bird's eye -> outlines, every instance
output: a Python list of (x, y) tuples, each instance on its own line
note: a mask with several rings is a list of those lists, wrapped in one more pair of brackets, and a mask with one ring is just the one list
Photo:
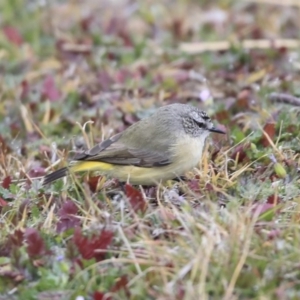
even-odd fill
[(205, 127), (205, 123), (204, 122), (196, 121), (195, 119), (196, 124), (201, 128), (204, 128)]

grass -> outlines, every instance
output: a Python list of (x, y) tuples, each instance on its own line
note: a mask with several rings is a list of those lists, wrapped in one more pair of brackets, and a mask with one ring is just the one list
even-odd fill
[[(279, 92), (291, 98), (299, 96), (298, 36), (300, 27), (294, 3), (278, 5), (257, 1), (155, 1), (133, 2), (121, 1), (48, 2), (44, 5), (15, 0), (1, 3), (0, 44), (0, 230), (0, 299), (132, 299), (296, 299), (300, 298), (299, 255), (300, 228), (299, 223), (300, 179), (299, 100), (284, 104)], [(198, 168), (188, 173), (184, 181), (172, 181), (149, 188), (128, 185), (120, 186), (116, 181), (97, 174), (82, 174), (42, 187), (39, 178), (51, 170), (65, 165), (75, 150), (85, 145), (89, 147), (151, 114), (157, 107), (174, 102), (189, 103), (202, 108), (218, 123), (226, 126), (227, 136), (212, 135)], [(256, 39), (267, 41), (271, 38), (280, 40), (286, 47), (260, 45)], [(249, 49), (241, 47), (236, 41), (248, 40)], [(220, 41), (231, 41), (231, 45), (219, 49)], [(266, 24), (262, 14), (269, 16)]]

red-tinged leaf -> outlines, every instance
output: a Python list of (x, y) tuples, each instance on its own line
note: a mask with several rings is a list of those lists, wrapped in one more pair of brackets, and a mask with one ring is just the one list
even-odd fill
[[(11, 244), (6, 240), (7, 241), (2, 241), (0, 244), (0, 256), (3, 257), (9, 257), (11, 253)], [(0, 210), (1, 212), (1, 208)]]
[(276, 213), (277, 212), (281, 209), (280, 208), (278, 205), (268, 204), (270, 203), (266, 203), (262, 204), (254, 204), (252, 210), (252, 215), (257, 216), (259, 221), (264, 221), (268, 222), (272, 220)]
[(22, 100), (27, 98), (30, 91), (30, 88), (29, 84), (27, 80), (23, 80), (21, 83), (21, 90), (20, 99)]
[(73, 261), (74, 265), (73, 263), (74, 272), (77, 267), (78, 267), (82, 269), (84, 268), (84, 263), (82, 259), (83, 258), (80, 258), (76, 257)]
[(236, 103), (237, 107), (241, 110), (245, 109), (249, 109), (250, 99), (251, 101), (252, 95), (252, 91), (249, 89), (244, 89), (238, 94), (237, 98), (237, 102)]
[(275, 123), (271, 122), (268, 123), (267, 122), (263, 129), (263, 135), (260, 141), (261, 144), (265, 147), (266, 147), (270, 146), (269, 139), (272, 140), (274, 139), (275, 133)]
[(35, 266), (37, 268), (45, 265), (45, 260), (43, 259), (35, 259), (33, 262), (33, 266)]
[(88, 182), (89, 187), (90, 189), (93, 193), (97, 191), (97, 188), (99, 180), (101, 180), (102, 176), (90, 176)]
[(26, 133), (27, 143), (32, 143), (36, 142), (40, 140), (40, 134), (36, 131), (30, 131), (32, 132), (28, 132)]
[(271, 209), (275, 206), (272, 204), (266, 203), (260, 204), (262, 203), (255, 203), (252, 208), (252, 210), (253, 214), (257, 214), (260, 215), (266, 211)]
[(230, 120), (230, 116), (228, 110), (223, 110), (221, 111), (220, 111), (214, 115), (214, 117), (219, 123), (223, 123), (227, 121), (228, 120)]
[(199, 180), (195, 179), (193, 179), (187, 182), (188, 186), (193, 192), (198, 193), (201, 191), (199, 185)]
[(109, 296), (106, 296), (106, 294), (98, 291), (96, 291), (95, 293), (94, 291), (93, 298), (95, 300), (110, 300), (113, 299)]
[(123, 69), (125, 68), (118, 70), (115, 75), (114, 77), (117, 83), (123, 84), (124, 83), (129, 79), (132, 79), (133, 77), (132, 71), (131, 73), (128, 69)]
[(40, 145), (39, 148), (39, 152), (44, 153), (50, 154), (52, 151), (51, 147), (50, 147), (47, 145)]
[(183, 284), (179, 284), (179, 286), (177, 288), (177, 294), (176, 299), (179, 300), (185, 299), (185, 296), (186, 292), (184, 288), (184, 285)]
[(107, 59), (110, 60), (114, 61), (115, 60), (118, 58), (117, 54), (111, 51), (108, 51), (106, 57), (107, 55)]
[(213, 153), (211, 155), (211, 160), (213, 163), (214, 161), (215, 163), (216, 157), (217, 159), (219, 152), (220, 154), (221, 148), (217, 147), (219, 148), (214, 149)]
[(0, 207), (4, 207), (8, 205), (8, 204), (4, 199), (0, 197)]
[(136, 72), (138, 73), (137, 77), (142, 78), (146, 77), (146, 74), (147, 76), (149, 70), (147, 66), (145, 65), (140, 65), (136, 68)]
[(125, 30), (124, 25), (124, 19), (120, 18), (120, 16), (116, 17), (115, 16), (111, 18), (105, 29), (108, 34), (112, 34), (112, 35), (120, 37), (123, 41), (123, 45), (128, 47), (132, 47), (133, 44), (132, 43), (131, 38), (128, 32)]
[(64, 203), (62, 207), (59, 211), (58, 214), (60, 217), (59, 222), (58, 220), (56, 231), (59, 233), (63, 232), (71, 228), (72, 228), (76, 227), (80, 225), (80, 221), (78, 217), (76, 216), (78, 212), (78, 209), (76, 205), (71, 201), (69, 200)]
[(234, 152), (231, 154), (230, 158), (237, 161), (239, 163), (243, 162), (247, 157), (246, 150), (250, 148), (250, 143), (244, 143), (246, 144), (241, 144), (236, 147), (235, 148)]
[(127, 287), (128, 281), (128, 279), (126, 275), (121, 276), (123, 277), (118, 278), (118, 280), (115, 284), (111, 289), (111, 292), (116, 292)]
[(184, 35), (185, 32), (184, 27), (184, 19), (180, 18), (177, 18), (173, 19), (171, 24), (170, 25), (170, 29), (173, 34), (174, 35), (176, 39), (182, 39)]
[(145, 212), (147, 208), (147, 203), (144, 198), (141, 192), (130, 185), (126, 183), (125, 188), (125, 193), (133, 210), (137, 213), (138, 211)]
[(35, 112), (37, 112), (39, 108), (39, 106), (37, 102), (29, 102), (29, 108), (32, 113)]
[(45, 78), (45, 79), (43, 83), (43, 95), (47, 97), (50, 101), (57, 101), (61, 98), (61, 94), (59, 90), (57, 89), (53, 76), (49, 75)]
[(126, 115), (125, 113), (122, 119), (123, 119), (123, 122), (126, 126), (131, 125), (137, 122), (139, 119), (138, 117), (132, 114), (130, 114), (126, 113)]
[(298, 162), (296, 160), (292, 159), (285, 159), (283, 160), (285, 164), (289, 167), (296, 169), (298, 166)]
[(109, 124), (111, 120), (115, 113), (115, 108), (110, 107), (106, 109), (103, 114), (101, 120), (101, 122), (105, 125)]
[(297, 126), (295, 124), (291, 124), (287, 126), (285, 130), (285, 132), (295, 134), (293, 133), (297, 132)]
[(89, 15), (89, 16), (86, 17), (81, 20), (80, 23), (81, 28), (84, 32), (88, 32), (90, 28), (90, 26), (92, 23), (94, 19), (94, 17)]
[(7, 239), (1, 242), (0, 247), (0, 256), (5, 256), (5, 257), (13, 255), (12, 254), (12, 249), (21, 247), (23, 245), (24, 235), (22, 231), (20, 230), (15, 230), (13, 234), (8, 235)]
[(11, 26), (5, 26), (2, 30), (7, 39), (13, 44), (17, 46), (21, 46), (23, 43), (23, 39), (21, 35), (17, 29)]
[[(19, 135), (21, 130), (21, 127), (20, 122), (19, 124), (17, 119), (15, 122), (10, 123), (9, 128), (10, 128), (10, 132), (12, 137), (15, 138)], [(0, 151), (2, 150), (1, 143), (1, 135), (0, 138)], [(24, 145), (23, 145), (21, 149), (21, 151), (23, 147), (24, 150)]]
[(208, 191), (214, 191), (215, 190), (213, 186), (214, 185), (212, 185), (209, 183), (208, 182), (205, 186), (205, 190)]
[(5, 268), (2, 269), (4, 270), (0, 270), (0, 275), (2, 278), (6, 278), (12, 280), (16, 283), (18, 283), (24, 280), (25, 276), (24, 274), (19, 271), (9, 270), (5, 270)]
[(127, 286), (128, 282), (128, 279), (126, 275), (121, 276), (123, 277), (118, 278), (118, 280), (115, 284), (111, 289), (111, 292), (116, 292), (122, 289), (124, 290), (127, 299), (131, 299), (131, 294)]
[(29, 199), (24, 199), (21, 203), (18, 209), (18, 217), (21, 219), (22, 218), (25, 211), (26, 209), (27, 211), (27, 213), (31, 202)]
[(73, 201), (69, 200), (67, 200), (63, 205), (61, 209), (59, 210), (58, 214), (61, 218), (62, 217), (70, 215), (76, 215), (78, 212), (78, 208)]
[(40, 234), (36, 229), (32, 228), (27, 228), (24, 235), (27, 243), (27, 252), (30, 257), (35, 257), (44, 254), (46, 251), (44, 242)]
[(111, 35), (113, 35), (117, 33), (123, 25), (120, 24), (123, 23), (121, 18), (116, 16), (112, 16), (107, 23), (104, 29), (106, 34)]
[(270, 240), (274, 240), (274, 239), (279, 237), (281, 233), (282, 232), (278, 229), (273, 229), (275, 230), (271, 230), (268, 234), (268, 239)]
[(12, 253), (13, 249), (21, 247), (23, 244), (24, 239), (24, 235), (22, 231), (20, 230), (15, 230), (13, 233), (9, 234), (7, 238), (3, 241), (1, 241), (0, 248), (0, 256), (10, 256)]
[(9, 240), (11, 243), (13, 245), (17, 247), (21, 247), (23, 243), (24, 239), (24, 232), (18, 229), (14, 231), (14, 233), (9, 236)]
[(45, 168), (41, 167), (36, 167), (32, 169), (28, 172), (27, 176), (28, 174), (29, 178), (33, 178), (32, 179), (43, 176), (46, 174)]
[(84, 236), (81, 232), (79, 228), (76, 228), (74, 233), (73, 240), (83, 258), (88, 260), (94, 258), (98, 261), (102, 260), (103, 259), (105, 255), (105, 251), (111, 243), (113, 238), (113, 232), (105, 230), (102, 231), (99, 236), (95, 236), (95, 235), (89, 238)]
[(12, 150), (8, 147), (6, 142), (2, 136), (0, 134), (0, 154), (5, 154), (11, 151)]
[(114, 82), (112, 78), (108, 73), (107, 71), (101, 71), (100, 73), (99, 71), (97, 78), (98, 76), (98, 82), (101, 87), (101, 88), (103, 91), (107, 91), (109, 90), (111, 86)]
[(148, 187), (148, 188), (144, 190), (147, 197), (148, 198), (156, 199), (157, 193), (157, 187), (153, 186), (152, 187)]
[(269, 196), (267, 200), (268, 205), (269, 204), (276, 205), (282, 202), (282, 199), (275, 194), (273, 194)]

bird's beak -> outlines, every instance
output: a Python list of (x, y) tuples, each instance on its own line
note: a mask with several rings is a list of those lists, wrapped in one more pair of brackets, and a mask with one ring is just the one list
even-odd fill
[(212, 128), (208, 130), (211, 132), (223, 134), (226, 134), (226, 132), (217, 128), (213, 127)]

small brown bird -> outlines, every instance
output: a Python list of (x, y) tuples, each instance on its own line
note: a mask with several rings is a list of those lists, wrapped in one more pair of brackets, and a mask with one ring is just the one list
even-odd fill
[(201, 158), (206, 139), (210, 132), (214, 132), (224, 134), (225, 132), (214, 127), (212, 122), (206, 113), (193, 106), (182, 104), (172, 104), (160, 108), (152, 115), (135, 123), (122, 132), (117, 134), (95, 146), (89, 150), (75, 155), (69, 166), (58, 170), (45, 176), (43, 183), (44, 185), (65, 176), (70, 172), (91, 171), (98, 171), (103, 175), (134, 184), (148, 185), (155, 184), (163, 180), (173, 179), (182, 175), (196, 166), (199, 162)]

